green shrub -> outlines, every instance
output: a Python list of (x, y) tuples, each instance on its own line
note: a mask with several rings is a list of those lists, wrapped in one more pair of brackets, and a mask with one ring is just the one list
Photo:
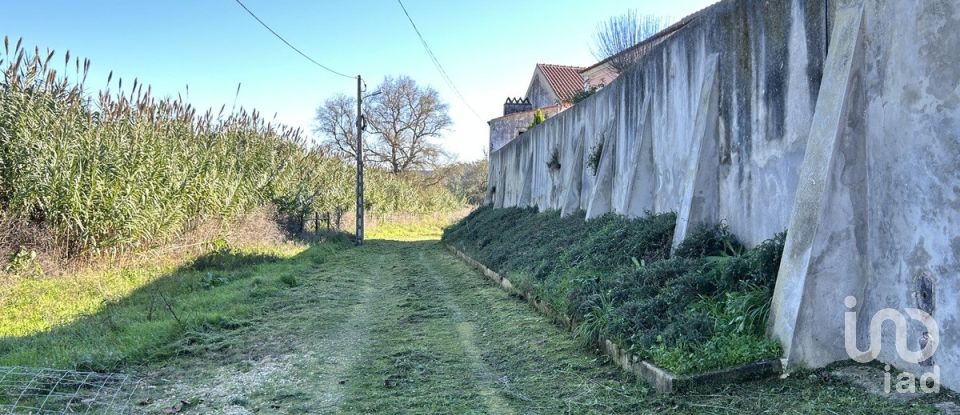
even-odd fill
[(43, 270), (37, 258), (37, 253), (31, 250), (27, 250), (22, 247), (16, 251), (9, 255), (7, 259), (7, 263), (3, 268), (3, 272), (14, 275), (29, 277), (38, 277), (44, 274)]
[(573, 97), (571, 101), (575, 104), (579, 103), (593, 95), (598, 89), (597, 87), (589, 87), (591, 88), (584, 89), (576, 92)]
[(750, 251), (750, 275), (752, 283), (760, 285), (772, 290), (776, 282), (776, 279), (783, 253), (786, 236), (786, 231), (777, 234), (772, 238), (761, 243)]
[(750, 334), (763, 335), (770, 310), (769, 293), (764, 289), (758, 287), (744, 291), (726, 292), (722, 299), (716, 299), (717, 307), (710, 308), (710, 314), (714, 316), (720, 330), (740, 334)]
[(529, 128), (533, 128), (539, 125), (544, 123), (546, 119), (546, 115), (541, 108), (537, 108), (534, 113), (533, 119), (530, 125), (529, 124)]
[(578, 324), (575, 335), (587, 343), (603, 338), (615, 340), (638, 355), (679, 373), (705, 371), (776, 356), (779, 352), (775, 342), (766, 339), (764, 331), (784, 239), (782, 233), (750, 250), (745, 250), (724, 225), (702, 226), (691, 232), (671, 257), (670, 251), (676, 218), (674, 213), (656, 214), (648, 212), (643, 217), (629, 218), (611, 214), (587, 221), (582, 212), (562, 217), (558, 211), (538, 212), (534, 209), (507, 208), (497, 209), (487, 206), (478, 209), (444, 231), (443, 239), (495, 270), (508, 275), (518, 287), (539, 297), (556, 309), (570, 314)]
[(281, 257), (275, 255), (255, 253), (248, 253), (235, 251), (227, 249), (215, 251), (198, 257), (193, 261), (191, 268), (198, 271), (204, 271), (216, 269), (229, 270), (238, 270), (264, 263), (271, 263), (280, 261)]
[(223, 275), (207, 272), (201, 278), (200, 282), (200, 286), (204, 289), (208, 290), (225, 284), (229, 281)]
[(734, 255), (742, 252), (742, 246), (737, 242), (735, 238), (729, 231), (726, 225), (701, 225), (695, 228), (680, 244), (674, 253), (677, 257), (694, 258), (727, 255)]

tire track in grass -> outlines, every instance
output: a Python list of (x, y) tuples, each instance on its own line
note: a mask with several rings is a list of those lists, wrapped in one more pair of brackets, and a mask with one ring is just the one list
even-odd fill
[[(371, 336), (371, 328), (377, 315), (383, 299), (387, 294), (383, 288), (384, 270), (383, 255), (372, 255), (370, 246), (351, 249), (347, 263), (357, 270), (356, 277), (361, 286), (359, 299), (350, 309), (349, 317), (327, 335), (318, 339), (312, 348), (316, 354), (319, 396), (318, 409), (325, 411), (337, 411), (344, 400), (346, 378), (364, 356), (374, 340)], [(380, 259), (371, 263), (372, 258)]]
[[(340, 413), (351, 373), (366, 356), (376, 336), (371, 335), (371, 328), (383, 311), (380, 304), (390, 293), (382, 287), (385, 276), (382, 255), (367, 247), (343, 249), (299, 274), (300, 282), (271, 298), (269, 311), (256, 317), (247, 328), (227, 334), (242, 348), (235, 350), (236, 358), (206, 354), (183, 360), (182, 364), (204, 369), (192, 373), (192, 387), (176, 389), (173, 395), (180, 399), (192, 400), (200, 404), (183, 411), (190, 413), (220, 413), (239, 414), (265, 411), (269, 413)], [(164, 399), (158, 412), (178, 400)]]
[[(428, 249), (417, 251), (417, 265), (423, 275), (428, 276), (438, 289), (439, 298), (444, 306), (449, 312), (455, 326), (458, 337), (472, 372), (471, 377), (489, 412), (502, 414), (515, 413), (512, 407), (503, 397), (498, 389), (493, 386), (498, 383), (500, 378), (484, 361), (476, 342), (476, 326), (466, 318), (463, 312), (451, 293), (451, 289), (444, 279), (440, 277), (441, 270), (445, 274), (450, 274), (450, 269), (442, 265), (436, 246)], [(425, 252), (430, 253), (431, 261), (425, 260)]]
[[(603, 357), (582, 348), (569, 334), (537, 314), (532, 307), (509, 296), (436, 243), (372, 241), (364, 247), (343, 249), (322, 258), (299, 258), (316, 264), (307, 270), (297, 268), (302, 281), (266, 297), (251, 297), (251, 301), (269, 301), (267, 308), (237, 329), (210, 333), (211, 341), (190, 354), (159, 363), (166, 367), (159, 374), (170, 379), (166, 387), (182, 384), (163, 397), (153, 394), (157, 411), (185, 399), (200, 403), (183, 411), (187, 413), (543, 413), (808, 413), (924, 413), (923, 408), (890, 403), (843, 386), (826, 384), (806, 376), (743, 383), (677, 395), (658, 395), (631, 376), (603, 363)], [(265, 286), (278, 286), (277, 276), (257, 276)], [(863, 410), (864, 403), (875, 410)]]
[[(505, 392), (518, 400), (522, 413), (601, 413), (622, 412), (612, 402), (623, 404), (634, 400), (640, 401), (646, 390), (645, 386), (630, 380), (629, 376), (604, 363), (605, 359), (584, 349), (572, 335), (541, 315), (528, 304), (513, 297), (491, 282), (438, 245), (437, 249), (438, 265), (446, 269), (447, 284), (452, 287), (453, 301), (474, 318), (474, 325), (487, 334), (477, 343), (485, 352), (485, 364), (504, 373)], [(643, 409), (656, 412), (660, 409), (653, 406)], [(638, 408), (633, 407), (626, 412), (635, 412)]]
[(388, 294), (380, 304), (380, 313), (370, 329), (374, 340), (365, 359), (352, 369), (348, 392), (340, 411), (354, 413), (515, 413), (498, 388), (497, 375), (484, 365), (476, 341), (479, 332), (461, 311), (443, 299), (450, 297), (449, 288), (439, 280), (449, 272), (449, 267), (437, 267), (437, 252), (429, 242), (416, 243), (385, 241), (373, 241), (368, 245), (376, 248), (370, 253), (384, 257), (382, 262), (388, 265), (382, 282)]
[[(150, 373), (151, 392), (142, 411), (146, 413), (160, 413), (183, 401), (192, 402), (181, 409), (185, 413), (220, 414), (239, 414), (265, 411), (273, 413), (313, 413), (319, 404), (334, 408), (339, 397), (337, 388), (327, 384), (348, 366), (355, 357), (338, 351), (333, 340), (343, 338), (342, 333), (350, 327), (364, 327), (363, 305), (372, 301), (375, 277), (356, 263), (368, 255), (347, 248), (329, 252), (311, 251), (291, 260), (303, 264), (287, 271), (295, 275), (292, 284), (282, 283), (276, 275), (265, 273), (253, 276), (241, 283), (259, 287), (262, 294), (249, 297), (249, 301), (264, 302), (266, 307), (239, 323), (236, 328), (202, 333), (204, 341), (193, 347), (195, 351), (165, 362)], [(358, 270), (357, 274), (345, 275), (344, 270)], [(283, 273), (284, 269), (267, 269)]]

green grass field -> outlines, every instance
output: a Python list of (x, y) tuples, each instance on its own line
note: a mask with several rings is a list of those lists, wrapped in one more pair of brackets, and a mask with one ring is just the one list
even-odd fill
[[(895, 403), (827, 379), (818, 372), (799, 373), (786, 379), (770, 379), (731, 385), (710, 385), (678, 395), (659, 395), (639, 380), (616, 369), (604, 357), (540, 315), (526, 303), (511, 297), (424, 235), (419, 242), (371, 238), (363, 247), (355, 247), (345, 238), (333, 238), (308, 246), (293, 245), (216, 253), (176, 266), (91, 274), (75, 280), (7, 281), (3, 305), (3, 338), (0, 342), (0, 364), (115, 371), (135, 374), (147, 385), (136, 398), (135, 412), (158, 413), (177, 405), (181, 413), (644, 413), (935, 413), (924, 403)], [(415, 230), (391, 231), (385, 234), (417, 235)]]
[(108, 371), (154, 359), (185, 333), (230, 325), (254, 312), (257, 304), (249, 299), (268, 296), (284, 287), (304, 266), (300, 261), (290, 261), (298, 255), (310, 255), (325, 249), (290, 244), (268, 247), (211, 253), (179, 266), (153, 265), (135, 268), (123, 268), (46, 278), (12, 278), (4, 282), (4, 295), (0, 301), (0, 365), (17, 365), (85, 369)]

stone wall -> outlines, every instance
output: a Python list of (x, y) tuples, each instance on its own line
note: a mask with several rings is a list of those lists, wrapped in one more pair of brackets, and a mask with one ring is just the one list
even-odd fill
[[(569, 213), (582, 208), (590, 218), (609, 212), (640, 216), (645, 210), (678, 212), (675, 244), (695, 225), (725, 221), (740, 239), (751, 246), (789, 227), (787, 244), (774, 299), (771, 333), (783, 343), (790, 366), (819, 366), (848, 357), (844, 345), (844, 312), (855, 311), (861, 348), (865, 348), (870, 317), (881, 308), (916, 308), (929, 312), (940, 325), (941, 344), (932, 362), (941, 366), (944, 385), (960, 388), (960, 347), (957, 293), (960, 275), (960, 168), (960, 42), (958, 8), (956, 0), (826, 0), (727, 0), (709, 8), (601, 91), (491, 154), (489, 200), (496, 206), (535, 206)], [(880, 360), (919, 372), (930, 365), (912, 365), (896, 356), (892, 330), (884, 335)], [(907, 343), (913, 351), (929, 339), (918, 322), (909, 326)], [(554, 149), (560, 153), (560, 169), (546, 166)], [(843, 302), (848, 295), (860, 300), (851, 310)], [(599, 155), (599, 163), (590, 166), (591, 155)]]

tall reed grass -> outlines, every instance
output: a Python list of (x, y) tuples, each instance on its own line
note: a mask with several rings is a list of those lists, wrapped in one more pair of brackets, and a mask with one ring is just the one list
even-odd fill
[[(93, 94), (87, 86), (90, 61), (38, 49), (28, 52), (18, 40), (14, 45), (5, 37), (0, 84), (0, 224), (18, 223), (41, 228), (57, 236), (70, 256), (86, 252), (117, 252), (162, 243), (207, 218), (230, 219), (272, 203), (281, 214), (301, 218), (314, 212), (344, 212), (353, 205), (354, 171), (349, 162), (328, 156), (320, 148), (309, 145), (301, 131), (271, 122), (256, 111), (199, 111), (181, 98), (156, 98), (150, 87), (135, 79), (131, 84), (109, 76), (105, 88)], [(463, 204), (443, 189), (423, 187), (416, 178), (395, 176), (373, 170), (368, 181), (368, 203), (376, 210), (424, 212), (459, 209)]]

